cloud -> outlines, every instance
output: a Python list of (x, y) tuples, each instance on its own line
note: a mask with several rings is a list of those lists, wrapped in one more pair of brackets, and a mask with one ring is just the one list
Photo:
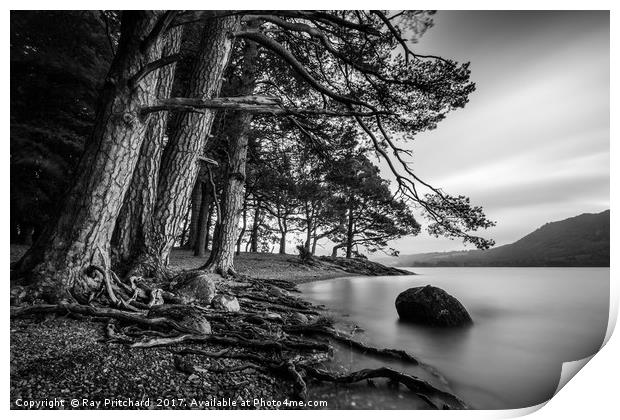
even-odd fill
[[(609, 14), (605, 12), (574, 12), (552, 11), (530, 12), (491, 12), (487, 11), (441, 12), (437, 14), (436, 25), (415, 46), (415, 50), (471, 62), (472, 76), (478, 87), (465, 109), (455, 111), (433, 131), (418, 135), (414, 143), (407, 146), (414, 151), (414, 170), (424, 179), (452, 194), (469, 195), (474, 203), (484, 207), (490, 218), (497, 220), (498, 226), (487, 232), (500, 243), (513, 242), (544, 223), (588, 212), (601, 211), (609, 207)], [(404, 239), (395, 243), (405, 253), (462, 248), (461, 243), (422, 237)], [(384, 174), (388, 174), (387, 166), (380, 165)]]

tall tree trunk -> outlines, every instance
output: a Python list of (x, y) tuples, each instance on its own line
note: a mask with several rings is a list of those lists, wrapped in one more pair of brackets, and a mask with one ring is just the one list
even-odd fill
[(226, 180), (221, 198), (221, 219), (214, 234), (212, 250), (208, 260), (203, 268), (209, 271), (219, 273), (223, 275), (234, 274), (234, 255), (238, 229), (239, 215), (242, 205), (244, 193), (245, 169), (247, 154), (247, 128), (251, 120), (251, 115), (244, 113), (233, 119), (232, 126), (236, 129), (233, 131), (244, 130), (244, 133), (238, 136), (231, 136), (229, 146), (230, 165), (228, 167)]
[(348, 212), (348, 223), (347, 230), (346, 253), (346, 258), (349, 259), (352, 257), (352, 253), (354, 234), (354, 224), (353, 209), (350, 205)]
[(205, 253), (209, 251), (210, 241), (211, 240), (210, 235), (215, 206), (212, 202), (210, 206), (209, 205), (209, 210), (207, 218), (207, 222), (205, 230), (204, 245), (204, 249)]
[(316, 254), (316, 248), (318, 240), (318, 237), (316, 233), (316, 226), (315, 224), (313, 231), (312, 246), (311, 250), (311, 254), (314, 255)]
[(341, 248), (345, 245), (343, 244), (337, 244), (339, 245), (335, 245), (332, 249), (332, 257), (337, 257), (338, 248), (339, 249)]
[(241, 230), (238, 236), (237, 243), (237, 250), (236, 255), (240, 255), (241, 251), (241, 246), (243, 238), (244, 235), (247, 228), (247, 200), (245, 200), (243, 205), (242, 220), (242, 225)]
[(312, 238), (313, 224), (313, 211), (310, 210), (306, 204), (306, 238), (304, 246), (309, 252), (310, 250)]
[(258, 252), (258, 231), (260, 224), (260, 217), (261, 203), (258, 199), (255, 204), (255, 210), (254, 212), (252, 226), (250, 238), (250, 252), (254, 253)]
[[(167, 266), (170, 252), (173, 246), (198, 173), (198, 165), (197, 158), (205, 148), (205, 144), (213, 122), (215, 111), (207, 110), (203, 113), (183, 113), (173, 120), (172, 132), (163, 154), (157, 191), (157, 198), (154, 208), (152, 220), (152, 229), (148, 232), (142, 256), (138, 265), (134, 268), (134, 272), (169, 277)], [(206, 23), (202, 34), (198, 52), (190, 76), (190, 80), (185, 97), (210, 99), (218, 96), (221, 87), (223, 74), (229, 62), (233, 44), (232, 34), (239, 26), (239, 16), (231, 16), (211, 20)]]
[(188, 242), (188, 248), (192, 249), (196, 249), (199, 227), (201, 213), (203, 204), (202, 195), (204, 187), (200, 176), (198, 176), (193, 189), (191, 199), (191, 208), (192, 206), (191, 215), (190, 230)]
[[(286, 254), (286, 240), (287, 230), (285, 226), (281, 231), (281, 235), (279, 245), (279, 254)], [(286, 223), (283, 224), (286, 225)]]
[(103, 88), (92, 134), (76, 171), (76, 177), (64, 200), (59, 216), (46, 232), (40, 236), (36, 244), (22, 259), (16, 268), (28, 275), (32, 282), (30, 291), (33, 297), (39, 297), (51, 302), (70, 300), (85, 302), (99, 289), (103, 280), (91, 266), (104, 266), (107, 260), (112, 233), (133, 173), (150, 118), (143, 119), (140, 111), (143, 107), (152, 105), (158, 76), (157, 71), (150, 73), (135, 86), (129, 81), (146, 64), (160, 57), (162, 44), (159, 39), (144, 48), (143, 40), (148, 37), (163, 12), (143, 11), (128, 11), (123, 13), (121, 21), (121, 34), (117, 51)]
[[(248, 133), (251, 125), (252, 115), (245, 112), (236, 112), (231, 119), (228, 135), (228, 148), (229, 164), (227, 170), (227, 176), (224, 180), (224, 189), (221, 201), (221, 218), (217, 234), (214, 234), (212, 251), (204, 268), (209, 271), (219, 273), (223, 275), (234, 274), (234, 255), (240, 214), (244, 200), (248, 137)], [(236, 90), (238, 95), (248, 95), (253, 93), (256, 84), (258, 48), (255, 43), (246, 41), (241, 72), (241, 82)]]
[(205, 182), (200, 182), (201, 194), (201, 201), (199, 207), (199, 216), (197, 225), (196, 241), (194, 247), (194, 256), (205, 257), (207, 235), (208, 235), (210, 211), (211, 202), (212, 198), (210, 192), (211, 187)]
[(191, 216), (191, 203), (187, 206), (187, 210), (183, 219), (183, 226), (177, 243), (181, 246), (187, 242), (187, 239), (189, 235), (189, 227)]
[[(155, 203), (159, 169), (165, 140), (168, 120), (168, 113), (163, 111), (151, 115), (136, 167), (134, 172), (118, 218), (112, 240), (112, 246), (115, 253), (115, 268), (124, 274), (140, 252), (150, 226), (153, 207)], [(155, 93), (158, 98), (166, 98), (170, 97), (177, 65), (173, 64), (160, 68)], [(179, 52), (182, 38), (182, 25), (169, 30), (164, 37), (163, 44), (162, 56), (170, 56)]]

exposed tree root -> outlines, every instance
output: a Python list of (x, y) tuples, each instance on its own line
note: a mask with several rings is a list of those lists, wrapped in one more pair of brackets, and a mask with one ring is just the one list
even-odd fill
[(195, 331), (181, 325), (174, 321), (167, 318), (148, 318), (144, 315), (110, 308), (99, 308), (92, 306), (66, 303), (57, 305), (45, 304), (35, 305), (15, 308), (11, 308), (11, 317), (25, 317), (31, 315), (45, 313), (54, 313), (60, 315), (65, 315), (74, 313), (82, 315), (95, 317), (96, 320), (113, 318), (125, 322), (140, 325), (147, 328), (166, 329), (171, 329), (187, 333), (195, 333)]
[[(276, 375), (292, 384), (292, 397), (303, 400), (308, 397), (308, 379), (345, 384), (366, 380), (371, 384), (373, 378), (386, 378), (395, 383), (405, 385), (432, 408), (466, 408), (458, 397), (436, 388), (417, 377), (398, 372), (388, 367), (377, 369), (367, 369), (342, 375), (337, 375), (316, 367), (332, 358), (333, 349), (329, 340), (341, 343), (363, 353), (378, 357), (403, 361), (416, 365), (420, 364), (415, 357), (402, 350), (377, 348), (358, 342), (351, 336), (335, 329), (331, 320), (320, 316), (319, 308), (289, 293), (298, 291), (294, 284), (281, 280), (259, 280), (240, 276), (218, 285), (218, 291), (239, 298), (241, 310), (237, 312), (228, 312), (197, 305), (185, 305), (169, 290), (160, 289), (155, 282), (150, 283), (147, 279), (132, 277), (122, 281), (108, 267), (109, 262), (104, 259), (104, 266), (91, 268), (102, 276), (101, 289), (94, 294), (90, 304), (64, 303), (55, 305), (45, 304), (11, 307), (11, 317), (24, 317), (51, 314), (89, 319), (106, 323), (105, 334), (107, 341), (135, 348), (171, 347), (177, 368), (189, 374), (222, 373), (252, 369)], [(244, 361), (239, 366), (229, 368), (214, 366), (193, 366), (181, 357), (189, 354), (197, 355), (210, 359), (227, 358)], [(199, 330), (186, 325), (179, 320), (178, 313), (200, 318), (210, 324), (208, 330)], [(211, 352), (198, 348), (201, 343), (227, 347), (222, 352)], [(178, 349), (182, 343), (191, 344), (188, 348)]]
[(131, 347), (147, 348), (165, 346), (186, 342), (193, 343), (205, 343), (267, 350), (282, 351), (289, 350), (318, 351), (329, 352), (330, 348), (329, 344), (320, 342), (292, 339), (279, 341), (266, 339), (252, 339), (244, 338), (240, 336), (234, 337), (222, 335), (207, 335), (185, 334), (174, 337), (153, 339), (145, 342), (138, 342), (131, 344)]
[(240, 302), (243, 302), (252, 309), (272, 311), (282, 313), (289, 313), (293, 310), (302, 313), (310, 315), (319, 315), (318, 311), (312, 309), (294, 308), (289, 307), (285, 305), (273, 303), (265, 303), (258, 301), (246, 298), (239, 298)]
[[(273, 358), (261, 356), (253, 353), (239, 353), (235, 354), (225, 351), (215, 353), (211, 352), (207, 352), (199, 349), (191, 349), (187, 348), (174, 353), (180, 355), (194, 354), (205, 356), (209, 358), (225, 358), (241, 360), (248, 360), (251, 362), (240, 365), (244, 367), (251, 366), (260, 366), (272, 373), (284, 379), (289, 380), (293, 383), (293, 397), (298, 400), (307, 400), (308, 392), (306, 382), (301, 372), (304, 372), (298, 366), (305, 365), (315, 364), (326, 361), (327, 357), (320, 355), (314, 355), (302, 357), (299, 356), (288, 359), (284, 358)], [(226, 372), (231, 371), (236, 368), (229, 368)]]
[(106, 326), (106, 334), (108, 341), (117, 343), (128, 344), (132, 343), (131, 339), (117, 332), (115, 324), (112, 320), (109, 320)]
[(455, 409), (464, 409), (469, 408), (464, 402), (454, 395), (436, 388), (427, 382), (420, 379), (414, 376), (398, 372), (388, 367), (383, 367), (376, 369), (365, 369), (343, 375), (335, 375), (327, 371), (308, 366), (305, 372), (311, 377), (323, 381), (348, 384), (374, 378), (386, 378), (397, 383), (401, 383), (414, 392), (425, 396), (429, 400), (434, 397), (440, 399), (443, 403), (442, 408)]
[(299, 325), (289, 325), (282, 327), (285, 331), (290, 333), (313, 334), (325, 335), (339, 342), (359, 351), (364, 354), (369, 354), (384, 358), (398, 359), (418, 366), (419, 362), (414, 356), (403, 350), (385, 348), (385, 349), (378, 348), (366, 345), (349, 337), (338, 331), (326, 325), (318, 323), (313, 324)]

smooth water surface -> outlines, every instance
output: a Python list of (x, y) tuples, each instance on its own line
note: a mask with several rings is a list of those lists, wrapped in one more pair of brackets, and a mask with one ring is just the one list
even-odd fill
[[(453, 391), (475, 408), (486, 409), (528, 407), (549, 399), (557, 387), (563, 362), (584, 358), (599, 350), (606, 332), (609, 307), (609, 268), (451, 268), (410, 268), (419, 275), (380, 277), (350, 277), (304, 284), (300, 287), (305, 296), (312, 301), (325, 305), (339, 315), (354, 322), (365, 330), (362, 340), (380, 347), (400, 348), (411, 352), (424, 362), (437, 368), (447, 379)], [(428, 284), (442, 288), (460, 300), (470, 313), (474, 321), (473, 327), (461, 329), (431, 328), (400, 322), (394, 304), (397, 295), (405, 289)], [(352, 357), (349, 368), (362, 368), (363, 358)]]

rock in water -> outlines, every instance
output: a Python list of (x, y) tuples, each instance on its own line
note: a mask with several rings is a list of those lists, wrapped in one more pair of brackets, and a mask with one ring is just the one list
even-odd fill
[(432, 326), (440, 326), (451, 327), (468, 325), (473, 322), (469, 314), (463, 305), (455, 298), (443, 290), (439, 288), (428, 285), (427, 286), (411, 288), (399, 294), (395, 301), (396, 308), (400, 318), (404, 320)]
[(173, 281), (171, 289), (172, 293), (181, 300), (181, 303), (185, 304), (196, 303), (202, 305), (209, 305), (216, 294), (216, 285), (215, 280), (222, 278), (219, 275), (206, 273), (198, 271), (194, 272), (183, 273), (178, 276)]
[(229, 312), (239, 312), (240, 308), (240, 305), (236, 297), (220, 294), (215, 295), (211, 302), (212, 308)]

